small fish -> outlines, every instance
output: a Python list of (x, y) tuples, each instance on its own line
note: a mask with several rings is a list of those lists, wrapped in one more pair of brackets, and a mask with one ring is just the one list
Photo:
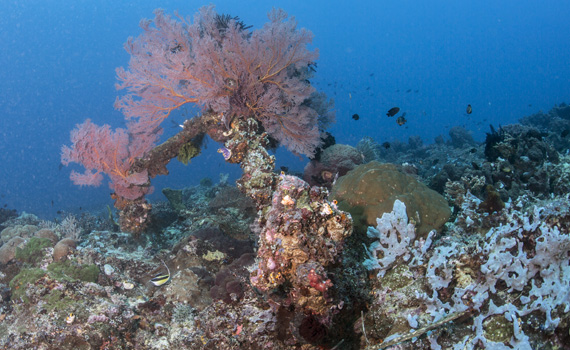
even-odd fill
[(405, 92), (408, 93), (409, 93), (413, 90), (411, 89), (409, 89)]
[(466, 109), (466, 113), (469, 114), (473, 113), (472, 112), (472, 106), (469, 104), (468, 104)]
[(389, 117), (392, 117), (396, 115), (400, 110), (400, 108), (398, 107), (394, 107), (390, 109), (389, 109), (386, 115)]
[(432, 166), (435, 166), (439, 161), (439, 159), (434, 159), (432, 162)]
[(389, 142), (385, 142), (381, 145), (386, 149), (389, 149), (391, 145), (390, 144)]
[(289, 168), (285, 166), (281, 166), (280, 169), (282, 172), (287, 173), (289, 170)]
[(159, 287), (169, 282), (171, 276), (170, 275), (170, 271), (167, 265), (161, 260), (162, 264), (163, 263), (167, 270), (167, 274), (160, 274), (151, 279), (150, 282), (154, 285), (158, 287)]
[(357, 114), (353, 114), (352, 117), (352, 119), (356, 120), (354, 121), (359, 120), (359, 115)]
[(76, 317), (75, 316), (73, 313), (69, 313), (69, 314), (66, 318), (66, 323), (71, 324), (74, 322)]
[(403, 117), (403, 116), (399, 116), (401, 117), (398, 117), (396, 121), (398, 125), (402, 126), (403, 125), (407, 122), (406, 118)]
[(472, 150), (471, 148), (469, 152), (472, 153), (476, 153), (477, 151), (477, 149), (476, 148), (472, 148)]
[(564, 129), (566, 130), (562, 131), (561, 136), (563, 138), (565, 138), (570, 133), (570, 129)]
[(353, 98), (352, 97), (351, 93), (349, 93), (349, 99)]

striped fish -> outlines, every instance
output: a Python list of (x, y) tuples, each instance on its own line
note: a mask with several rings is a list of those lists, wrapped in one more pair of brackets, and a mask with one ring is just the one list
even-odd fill
[(163, 263), (167, 270), (167, 273), (165, 274), (159, 274), (150, 280), (151, 283), (156, 286), (159, 287), (169, 282), (171, 275), (170, 276), (170, 271), (167, 265), (161, 260), (162, 264)]

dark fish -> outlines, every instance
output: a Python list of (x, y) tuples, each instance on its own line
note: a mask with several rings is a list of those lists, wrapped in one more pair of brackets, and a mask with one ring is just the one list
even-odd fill
[(281, 166), (280, 169), (282, 171), (286, 173), (289, 171), (289, 168), (285, 166)]
[(417, 89), (413, 92), (418, 93), (419, 91), (419, 89)]
[(390, 144), (389, 142), (385, 142), (381, 145), (386, 149), (389, 149), (391, 145)]
[(475, 171), (476, 170), (480, 170), (480, 167), (477, 163), (473, 162), (471, 163)]
[(53, 208), (54, 204), (54, 202), (52, 199), (51, 201), (51, 205)]
[(477, 149), (475, 148), (471, 148), (473, 149), (469, 149), (471, 150), (468, 152), (473, 153), (477, 152)]
[(439, 159), (436, 159), (432, 162), (432, 166), (436, 165), (439, 161)]
[(399, 117), (398, 117), (396, 121), (398, 125), (402, 126), (403, 125), (407, 122), (406, 118), (405, 118), (401, 116)]
[(59, 170), (61, 171), (64, 165), (61, 163), (59, 165)]
[(409, 89), (405, 92), (408, 93), (409, 93), (413, 90), (411, 89)]
[(400, 108), (398, 107), (394, 107), (390, 109), (389, 109), (386, 115), (389, 117), (392, 117), (396, 115), (400, 110)]
[(563, 138), (565, 138), (570, 133), (570, 129), (564, 129), (566, 130), (562, 131), (561, 136)]
[(8, 207), (7, 206), (7, 204), (4, 204), (4, 208)]
[(372, 77), (374, 76), (374, 73), (370, 73), (369, 76)]
[(181, 123), (178, 122), (173, 119), (170, 119), (171, 125), (172, 123), (171, 128), (179, 128), (181, 124)]
[(357, 114), (353, 114), (352, 117), (352, 119), (357, 120), (359, 120), (359, 115)]
[(469, 114), (473, 113), (472, 112), (472, 106), (469, 104), (468, 104), (466, 109), (466, 113)]

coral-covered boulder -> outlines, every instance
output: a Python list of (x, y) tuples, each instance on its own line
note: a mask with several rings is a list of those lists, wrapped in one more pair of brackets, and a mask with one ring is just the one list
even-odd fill
[(335, 144), (325, 149), (322, 154), (319, 161), (314, 160), (307, 164), (304, 170), (303, 179), (311, 185), (324, 186), (330, 188), (336, 177), (345, 175), (349, 171), (353, 169), (357, 166), (363, 163), (364, 158), (361, 152), (357, 149), (351, 146), (342, 144)]
[(61, 240), (55, 245), (53, 253), (53, 258), (55, 262), (60, 261), (66, 257), (74, 251), (76, 247), (76, 243), (73, 239), (67, 238), (65, 238)]
[(340, 209), (349, 211), (352, 215), (356, 226), (360, 220), (360, 225), (372, 226), (376, 225), (376, 218), (382, 217), (382, 214), (391, 212), (394, 202), (398, 199), (405, 203), (408, 217), (415, 223), (418, 237), (425, 237), (430, 230), (434, 229), (439, 230), (450, 217), (450, 209), (446, 200), (439, 194), (418, 181), (414, 178), (401, 172), (392, 164), (383, 164), (374, 161), (357, 167), (339, 179), (333, 187), (331, 193), (331, 198), (338, 200)]
[(7, 242), (0, 247), (0, 264), (6, 264), (15, 258), (16, 249), (24, 245), (25, 239), (18, 236), (12, 238)]
[(59, 241), (59, 237), (57, 235), (54, 231), (50, 229), (44, 228), (45, 229), (41, 229), (36, 232), (35, 231), (34, 237), (42, 238), (46, 238), (50, 240), (54, 244), (55, 244)]
[(0, 234), (0, 238), (3, 243), (7, 242), (14, 237), (28, 238), (33, 236), (36, 231), (38, 231), (38, 227), (34, 225), (14, 225), (16, 226), (4, 228)]
[[(257, 268), (252, 271), (250, 281), (253, 286), (270, 297), (274, 303), (284, 305), (288, 303), (304, 313), (318, 316), (323, 320), (329, 320), (336, 308), (331, 279), (330, 268), (337, 260), (342, 251), (345, 239), (352, 234), (352, 218), (327, 201), (328, 191), (320, 187), (310, 187), (306, 182), (295, 176), (281, 175), (276, 189), (273, 194), (271, 207), (256, 221), (254, 229), (260, 231), (257, 255)], [(288, 293), (287, 301), (282, 300), (283, 294), (272, 293), (279, 288)]]

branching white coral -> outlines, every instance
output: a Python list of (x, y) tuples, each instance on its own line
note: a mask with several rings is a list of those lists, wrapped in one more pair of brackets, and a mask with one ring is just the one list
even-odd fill
[(403, 256), (404, 261), (408, 261), (410, 257), (410, 252), (409, 247), (415, 236), (415, 225), (408, 222), (405, 204), (397, 199), (394, 203), (392, 212), (383, 214), (382, 218), (378, 218), (376, 228), (372, 227), (368, 228), (367, 235), (372, 238), (378, 238), (378, 241), (373, 242), (367, 250), (369, 255), (369, 259), (365, 260), (364, 265), (370, 270), (375, 269), (379, 269), (378, 276), (380, 277), (384, 276), (385, 272), (391, 267), (398, 257)]

